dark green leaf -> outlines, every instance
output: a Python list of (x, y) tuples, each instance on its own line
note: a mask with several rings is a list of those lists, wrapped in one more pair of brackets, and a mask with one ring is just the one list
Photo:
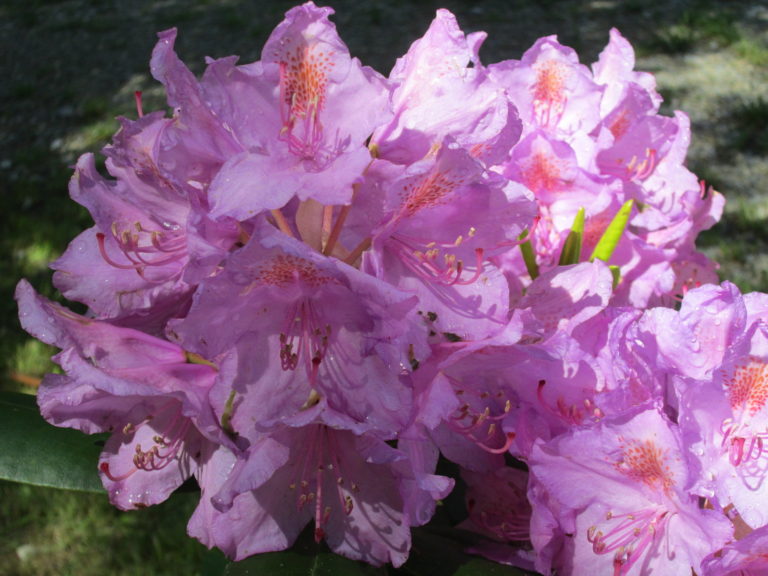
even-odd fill
[(534, 252), (530, 240), (528, 240), (520, 244), (520, 248), (528, 273), (532, 280), (536, 279), (539, 275), (539, 271)]
[(99, 455), (106, 435), (89, 436), (75, 430), (54, 427), (45, 421), (40, 414), (34, 396), (11, 392), (0, 392), (0, 479), (58, 488), (94, 492), (104, 491), (97, 473)]

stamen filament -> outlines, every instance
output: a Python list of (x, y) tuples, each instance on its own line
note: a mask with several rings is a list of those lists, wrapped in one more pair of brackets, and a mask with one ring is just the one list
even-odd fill
[(295, 236), (292, 231), (285, 217), (282, 213), (280, 209), (274, 209), (270, 211), (279, 229), (285, 234), (290, 237), (294, 238)]
[(334, 225), (324, 249), (322, 253), (327, 256), (332, 253), (340, 236), (343, 226), (351, 208), (351, 205), (345, 205), (340, 208), (339, 214)]

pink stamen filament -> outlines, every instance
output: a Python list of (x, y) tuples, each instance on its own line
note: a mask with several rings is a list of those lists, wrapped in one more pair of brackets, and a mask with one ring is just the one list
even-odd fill
[[(136, 444), (133, 459), (133, 467), (123, 474), (119, 475), (113, 475), (110, 470), (108, 462), (101, 462), (100, 469), (110, 480), (115, 482), (125, 480), (139, 470), (150, 472), (163, 469), (176, 460), (184, 445), (184, 440), (190, 428), (191, 420), (182, 415), (179, 404), (173, 401), (160, 408), (154, 417), (165, 411), (170, 407), (175, 408), (175, 412), (169, 424), (164, 431), (152, 437), (153, 445), (147, 450), (142, 449), (141, 444)], [(124, 433), (132, 433), (152, 420), (153, 416), (148, 416), (138, 427), (128, 424), (124, 429)]]
[(652, 174), (656, 166), (656, 157), (657, 153), (655, 149), (646, 148), (644, 157), (641, 161), (637, 157), (633, 157), (627, 167), (629, 177), (633, 179), (644, 180)]
[(568, 98), (563, 92), (557, 94), (547, 94), (542, 98), (535, 98), (533, 104), (534, 108), (534, 112), (540, 126), (551, 126), (552, 123), (558, 123), (563, 114)]
[(332, 253), (340, 236), (343, 226), (351, 208), (351, 205), (343, 205), (340, 210), (335, 223), (331, 231), (324, 249), (323, 250), (323, 254), (327, 256)]
[[(325, 536), (324, 528), (331, 516), (332, 508), (324, 504), (324, 495), (323, 486), (326, 472), (331, 472), (333, 476), (333, 483), (337, 488), (337, 495), (340, 508), (345, 515), (351, 514), (354, 507), (352, 497), (344, 495), (343, 490), (346, 483), (342, 473), (342, 466), (339, 457), (341, 453), (341, 448), (325, 426), (319, 426), (317, 432), (311, 434), (307, 447), (302, 452), (305, 456), (302, 462), (298, 479), (290, 485), (291, 489), (300, 488), (300, 493), (297, 499), (297, 509), (301, 510), (307, 503), (314, 503), (314, 516), (315, 524), (314, 537), (316, 542), (320, 542)], [(355, 493), (358, 489), (356, 484), (352, 481), (351, 490)]]
[(481, 527), (497, 536), (501, 541), (530, 541), (530, 531), (531, 511), (524, 494), (518, 494), (519, 499), (518, 506), (505, 506), (501, 509), (474, 511), (475, 504), (472, 500), (468, 502), (468, 510), (470, 518)]
[(135, 101), (137, 110), (137, 114), (140, 119), (144, 116), (142, 101), (142, 91), (135, 91), (134, 94)]
[(280, 335), (280, 352), (281, 366), (283, 370), (295, 370), (303, 357), (309, 379), (313, 389), (316, 383), (320, 365), (328, 350), (331, 327), (327, 325), (322, 326), (319, 316), (309, 300), (296, 301), (286, 317), (284, 328)]
[[(457, 244), (440, 244), (432, 242), (418, 246), (417, 241), (402, 235), (398, 234), (390, 237), (390, 245), (403, 264), (416, 275), (425, 280), (449, 286), (456, 285), (470, 285), (477, 281), (483, 273), (484, 252), (482, 248), (475, 249), (475, 271), (471, 276), (462, 278), (464, 271), (464, 264), (462, 260), (457, 260), (454, 254), (441, 253), (441, 248), (446, 247), (455, 248)], [(439, 262), (439, 257), (443, 255), (443, 263)]]
[[(565, 400), (560, 396), (557, 401), (557, 408), (553, 408), (543, 396), (543, 390), (547, 380), (539, 380), (537, 391), (537, 398), (542, 406), (552, 415), (572, 425), (582, 425), (586, 414), (576, 405), (567, 405)], [(590, 399), (584, 399), (584, 407), (587, 412), (591, 413), (594, 418), (598, 419), (602, 418), (603, 414), (601, 410), (593, 404)]]
[(274, 209), (270, 211), (277, 225), (277, 226), (283, 233), (290, 237), (294, 238), (295, 236), (291, 229), (289, 224), (285, 217), (279, 209)]
[(525, 230), (514, 240), (509, 240), (499, 243), (497, 247), (516, 247), (527, 242), (531, 241), (542, 218), (542, 215), (536, 215), (533, 219), (530, 227)]
[[(108, 264), (118, 269), (135, 270), (141, 277), (146, 279), (143, 272), (146, 267), (157, 267), (172, 263), (186, 256), (186, 239), (182, 236), (173, 236), (169, 238), (162, 231), (152, 231), (144, 230), (139, 223), (135, 223), (135, 231), (124, 230), (120, 234), (115, 224), (112, 228), (112, 237), (125, 257), (129, 260), (129, 264), (116, 262), (107, 252), (105, 241), (107, 236), (100, 232), (96, 234), (97, 243), (102, 257)], [(155, 255), (159, 253), (165, 255), (149, 260), (146, 255)], [(148, 240), (148, 244), (142, 244), (142, 238)]]
[(620, 576), (629, 572), (634, 564), (642, 557), (655, 540), (657, 535), (664, 527), (669, 518), (669, 513), (665, 510), (660, 512), (656, 510), (644, 510), (640, 512), (615, 515), (609, 514), (605, 521), (620, 520), (618, 525), (605, 534), (595, 526), (590, 527), (587, 534), (587, 539), (592, 545), (594, 554), (603, 554), (614, 552), (614, 576)]
[[(494, 454), (503, 454), (509, 449), (516, 437), (514, 433), (501, 431), (498, 423), (507, 417), (511, 410), (512, 405), (509, 399), (505, 399), (503, 393), (499, 392), (496, 396), (496, 400), (504, 400), (503, 412), (491, 415), (491, 407), (487, 405), (491, 398), (491, 394), (485, 393), (476, 394), (480, 401), (486, 405), (480, 412), (476, 411), (466, 402), (454, 412), (452, 416), (446, 423), (451, 430), (464, 436), (485, 451)], [(467, 391), (459, 388), (460, 382), (448, 377), (458, 396), (465, 397)], [(493, 446), (489, 444), (501, 434), (503, 441), (501, 445)]]
[(763, 439), (768, 437), (768, 432), (756, 433), (746, 431), (744, 427), (734, 423), (732, 419), (728, 418), (723, 421), (721, 425), (721, 430), (723, 437), (721, 444), (721, 449), (728, 452), (730, 464), (735, 467), (747, 462), (759, 459), (764, 453), (764, 444)]

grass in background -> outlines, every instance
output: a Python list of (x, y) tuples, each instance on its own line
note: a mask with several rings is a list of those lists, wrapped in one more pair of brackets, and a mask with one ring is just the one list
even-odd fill
[(130, 512), (122, 512), (112, 507), (103, 494), (77, 493), (4, 482), (0, 482), (0, 532), (4, 536), (0, 543), (0, 573), (21, 576), (82, 576), (89, 575), (130, 576), (168, 576), (204, 574), (207, 568), (216, 574), (215, 568), (223, 566), (223, 557), (211, 555), (202, 545), (186, 536), (186, 523), (196, 505), (196, 494), (183, 493), (158, 506)]

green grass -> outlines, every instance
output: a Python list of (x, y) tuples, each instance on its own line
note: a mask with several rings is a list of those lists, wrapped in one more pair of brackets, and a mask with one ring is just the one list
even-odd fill
[(728, 3), (700, 0), (692, 3), (690, 7), (683, 11), (676, 21), (666, 26), (660, 26), (654, 33), (655, 39), (654, 46), (657, 50), (672, 54), (679, 54), (689, 52), (698, 47), (705, 47), (709, 49), (720, 49), (739, 42), (743, 36), (735, 21), (735, 15)]
[(732, 124), (732, 146), (738, 150), (751, 154), (762, 156), (768, 155), (768, 99), (762, 97), (737, 103), (733, 107), (728, 116)]
[(200, 544), (186, 536), (186, 523), (196, 504), (195, 494), (178, 494), (164, 504), (132, 512), (120, 512), (108, 503), (106, 494), (77, 493), (10, 483), (0, 481), (0, 531), (3, 535), (0, 545), (0, 574), (23, 576), (136, 576), (175, 576), (181, 574), (192, 576), (205, 574), (206, 568), (216, 575), (215, 567), (223, 565), (223, 558), (217, 554), (211, 554)]

